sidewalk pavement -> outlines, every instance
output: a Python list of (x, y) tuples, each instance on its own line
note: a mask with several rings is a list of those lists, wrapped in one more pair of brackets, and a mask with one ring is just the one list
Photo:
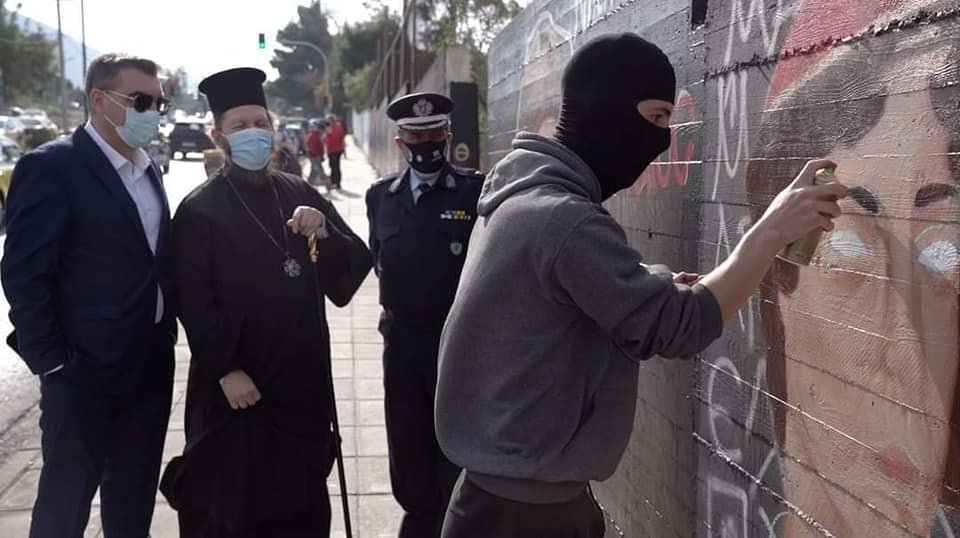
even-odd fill
[[(376, 277), (372, 273), (351, 302), (345, 309), (328, 304), (328, 321), (330, 326), (333, 367), (354, 536), (358, 538), (396, 537), (402, 512), (391, 495), (384, 416), (381, 354), (382, 341), (377, 329), (379, 313)], [(19, 447), (0, 467), (0, 536), (7, 538), (27, 537), (41, 463), (38, 422), (39, 412), (36, 406), (16, 427), (29, 430)], [(347, 157), (342, 160), (343, 190), (327, 195), (356, 233), (366, 240), (368, 236), (364, 193), (377, 176), (351, 138), (347, 140)], [(164, 466), (173, 457), (181, 453), (184, 445), (183, 417), (189, 354), (183, 331), (176, 349), (177, 365), (173, 410), (164, 453)], [(158, 492), (151, 537), (156, 538), (176, 538), (178, 534), (176, 515)], [(331, 493), (332, 521), (332, 538), (345, 536), (337, 472), (335, 467), (327, 484)], [(99, 518), (99, 496), (94, 501), (89, 525), (85, 537), (102, 537)]]

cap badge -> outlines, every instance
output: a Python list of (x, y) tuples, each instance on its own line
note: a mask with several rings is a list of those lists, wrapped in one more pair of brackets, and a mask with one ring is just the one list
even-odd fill
[(412, 109), (414, 114), (418, 117), (423, 117), (431, 115), (433, 111), (433, 104), (425, 98), (422, 98), (413, 105)]

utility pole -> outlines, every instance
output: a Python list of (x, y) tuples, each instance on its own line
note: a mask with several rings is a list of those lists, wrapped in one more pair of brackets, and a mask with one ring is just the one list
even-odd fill
[(58, 35), (60, 70), (60, 94), (61, 116), (61, 128), (68, 129), (67, 104), (64, 51), (63, 44), (63, 37), (61, 15), (61, 0), (57, 0)]
[[(84, 0), (80, 0), (81, 12), (81, 20), (82, 42), (82, 62), (83, 84), (85, 85), (87, 69), (87, 49), (85, 35), (85, 15)], [(89, 102), (88, 104), (89, 97), (85, 95), (84, 103), (85, 120), (89, 120)]]

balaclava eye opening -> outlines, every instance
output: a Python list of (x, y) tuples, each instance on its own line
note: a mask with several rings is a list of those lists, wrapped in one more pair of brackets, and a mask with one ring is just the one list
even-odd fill
[(637, 110), (638, 102), (649, 99), (657, 99), (673, 103), (676, 91), (675, 73), (666, 55), (655, 45), (632, 33), (624, 33), (603, 36), (590, 41), (573, 55), (563, 74), (561, 111), (555, 138), (583, 159), (591, 168), (599, 181), (604, 200), (621, 190), (629, 187), (658, 156), (669, 148), (671, 137), (670, 129), (658, 127), (645, 119)]

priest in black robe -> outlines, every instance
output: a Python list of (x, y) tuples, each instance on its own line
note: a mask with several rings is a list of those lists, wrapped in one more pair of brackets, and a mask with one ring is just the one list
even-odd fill
[(329, 535), (331, 512), (326, 482), (334, 461), (336, 439), (331, 428), (330, 343), (324, 308), (324, 297), (340, 307), (348, 303), (370, 270), (372, 257), (364, 243), (347, 225), (330, 202), (300, 178), (268, 169), (273, 134), (262, 87), (264, 72), (245, 68), (221, 72), (206, 79), (199, 85), (216, 117), (213, 138), (225, 153), (225, 168), (183, 200), (172, 223), (181, 321), (186, 329), (191, 355), (186, 403), (186, 449), (166, 469), (161, 489), (179, 515), (182, 538), (316, 537)]

